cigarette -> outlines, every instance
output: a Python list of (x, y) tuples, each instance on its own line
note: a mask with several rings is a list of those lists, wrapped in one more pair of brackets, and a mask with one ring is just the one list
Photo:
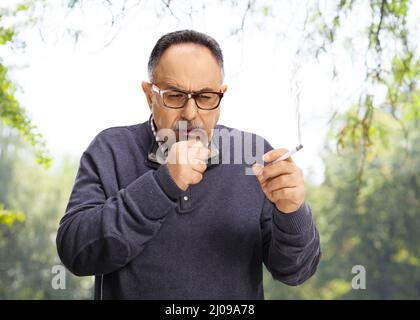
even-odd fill
[(292, 155), (299, 151), (299, 150), (303, 148), (303, 145), (301, 144), (300, 143), (297, 147), (289, 151), (282, 155), (271, 163), (275, 163), (280, 161), (285, 160), (291, 156)]

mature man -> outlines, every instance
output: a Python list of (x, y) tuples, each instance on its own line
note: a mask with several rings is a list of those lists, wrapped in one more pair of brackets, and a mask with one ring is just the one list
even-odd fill
[[(252, 168), (255, 175), (249, 174), (252, 162), (232, 160), (232, 154), (244, 155), (247, 146), (233, 143), (224, 148), (223, 134), (215, 134), (216, 129), (227, 133), (229, 141), (235, 138), (244, 138), (247, 133), (217, 124), (220, 112), (220, 102), (228, 87), (223, 84), (223, 55), (216, 41), (207, 35), (189, 30), (169, 33), (160, 38), (153, 49), (148, 62), (150, 82), (143, 82), (142, 87), (151, 111), (150, 120), (136, 125), (111, 128), (99, 133), (81, 157), (80, 166), (67, 208), (58, 230), (57, 246), (60, 257), (70, 271), (79, 276), (95, 275), (95, 297), (99, 299), (263, 299), (262, 272), (263, 262), (275, 279), (290, 285), (299, 285), (313, 275), (316, 270), (320, 256), (319, 236), (313, 221), (310, 207), (304, 201), (304, 186), (302, 172), (291, 159), (272, 163), (275, 159), (284, 153), (285, 149), (274, 150), (266, 141), (255, 135), (242, 141), (256, 151), (262, 140), (263, 152), (255, 157), (259, 163), (264, 152), (264, 167), (256, 163)], [(192, 136), (194, 130), (203, 133)]]

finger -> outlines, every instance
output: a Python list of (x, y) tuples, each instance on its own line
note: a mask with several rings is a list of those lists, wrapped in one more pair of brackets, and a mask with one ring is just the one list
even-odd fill
[(175, 145), (179, 154), (188, 155), (192, 152), (195, 152), (196, 149), (204, 147), (204, 146), (201, 141), (191, 140), (187, 140), (189, 141), (185, 141), (177, 142)]
[(195, 171), (201, 173), (203, 173), (207, 168), (207, 166), (203, 161), (196, 159), (192, 165), (191, 163), (191, 168)]
[(201, 164), (205, 164), (206, 166), (206, 162), (203, 160), (198, 158), (195, 158), (191, 159), (189, 164), (192, 165)]
[(204, 145), (202, 141), (201, 140), (193, 139), (189, 139), (187, 143), (187, 146), (190, 147), (198, 147), (196, 148), (204, 147)]
[(201, 141), (189, 140), (186, 144), (189, 150), (190, 149), (195, 149), (204, 148), (207, 146), (204, 146), (204, 145)]
[(286, 175), (281, 175), (266, 181), (266, 183), (264, 187), (270, 192), (281, 189), (286, 188), (297, 187), (298, 183), (297, 177), (293, 174), (284, 174)]
[(193, 159), (197, 158), (197, 156), (199, 152), (199, 148), (194, 147), (190, 147), (188, 150), (188, 158), (189, 160), (193, 160)]
[(198, 148), (196, 152), (195, 158), (202, 160), (207, 160), (209, 158), (210, 152), (209, 148), (203, 147), (199, 148)]
[(259, 178), (261, 173), (262, 173), (263, 166), (259, 164), (254, 164), (252, 167), (253, 172), (257, 177), (258, 178)]
[(300, 187), (293, 187), (289, 188), (285, 188), (271, 192), (272, 197), (274, 202), (284, 200), (292, 201), (293, 202), (297, 202), (302, 201), (300, 200), (304, 198), (304, 188)]
[(180, 164), (187, 164), (188, 162), (189, 154), (188, 141), (183, 141), (175, 143), (171, 149), (171, 153), (172, 152), (172, 148), (174, 148), (176, 153), (176, 159), (175, 163)]
[(284, 174), (290, 174), (294, 173), (297, 169), (296, 165), (293, 163), (285, 161), (281, 161), (271, 165), (265, 166), (260, 174), (262, 178), (261, 181), (262, 182), (268, 179)]
[[(281, 156), (288, 152), (288, 150), (284, 148), (280, 148), (278, 149), (274, 149), (268, 152), (263, 155), (263, 160), (266, 162), (270, 162), (274, 161)], [(286, 161), (293, 162), (292, 158), (290, 157), (284, 160)]]
[(202, 173), (195, 171), (194, 170), (191, 174), (191, 180), (190, 184), (196, 184), (200, 182), (203, 178), (203, 177)]
[(199, 147), (194, 146), (188, 149), (188, 158), (189, 160), (196, 159), (200, 159), (204, 160), (208, 158), (209, 152), (209, 148)]
[(292, 187), (290, 188), (285, 188), (278, 190), (277, 190), (270, 192), (271, 195), (273, 200), (275, 201), (284, 200), (294, 200), (295, 196), (294, 195), (296, 187)]

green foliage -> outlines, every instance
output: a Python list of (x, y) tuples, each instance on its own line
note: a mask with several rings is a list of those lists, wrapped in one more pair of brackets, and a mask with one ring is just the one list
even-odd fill
[(5, 225), (9, 227), (13, 225), (16, 222), (22, 222), (25, 220), (25, 216), (22, 212), (18, 212), (14, 210), (8, 210), (4, 209), (4, 205), (0, 203), (0, 225)]
[(9, 28), (0, 27), (0, 45), (4, 45), (8, 43), (9, 42), (11, 42), (15, 34), (15, 32), (13, 29)]
[[(412, 1), (404, 0), (357, 1), (353, 0), (336, 1), (332, 11), (321, 7), (318, 1), (313, 5), (308, 23), (314, 27), (308, 31), (307, 39), (312, 39), (309, 43), (316, 57), (322, 52), (328, 52), (337, 41), (339, 33), (346, 23), (346, 18), (353, 13), (356, 9), (365, 8), (371, 11), (371, 18), (366, 26), (368, 45), (365, 53), (366, 78), (357, 105), (350, 109), (336, 124), (334, 133), (339, 151), (346, 145), (356, 151), (362, 151), (361, 164), (363, 166), (367, 154), (375, 153), (375, 146), (387, 140), (392, 128), (386, 128), (387, 124), (376, 124), (374, 115), (376, 112), (389, 114), (402, 125), (400, 129), (404, 131), (403, 121), (418, 119), (420, 114), (420, 105), (417, 91), (420, 72), (420, 63), (418, 57), (418, 52), (412, 40), (415, 36), (407, 27), (407, 15)], [(379, 86), (385, 87), (387, 92), (387, 103), (383, 103), (374, 97)], [(390, 64), (389, 57), (393, 57)], [(394, 43), (390, 47), (388, 43)], [(406, 109), (409, 104), (410, 110)]]
[[(388, 145), (375, 144), (378, 151), (366, 162), (363, 181), (357, 180), (360, 159), (364, 157), (363, 150), (354, 151), (351, 140), (344, 142), (348, 144), (341, 153), (336, 154), (334, 135), (331, 135), (323, 151), (325, 167), (325, 181), (319, 186), (307, 184), (307, 199), (313, 210), (315, 219), (321, 235), (322, 259), (316, 275), (306, 283), (297, 288), (287, 288), (280, 284), (269, 281), (270, 276), (266, 273), (266, 285), (267, 297), (275, 299), (287, 298), (312, 299), (420, 299), (420, 235), (418, 231), (420, 227), (419, 211), (420, 205), (420, 123), (419, 119), (405, 123), (408, 135), (399, 129), (399, 123), (390, 114), (376, 112), (372, 121), (379, 127), (392, 128), (393, 134), (387, 136)], [(351, 286), (352, 275), (351, 270), (354, 265), (363, 265), (366, 270), (366, 290), (353, 290)], [(407, 102), (407, 108), (411, 108), (414, 102)]]
[[(16, 98), (16, 87), (9, 77), (9, 71), (0, 57), (0, 126), (3, 124), (11, 128), (17, 129), (28, 142), (34, 147), (36, 156), (36, 161), (48, 168), (51, 163), (51, 157), (47, 148), (46, 143), (42, 136), (27, 114), (26, 110), (19, 102)], [(25, 1), (17, 4), (14, 8), (4, 9), (0, 9), (0, 46), (12, 45), (19, 42), (17, 36), (19, 26), (15, 25), (6, 27), (2, 25), (8, 18), (13, 17), (22, 12), (29, 11), (34, 7), (34, 1)], [(4, 225), (11, 227), (16, 220), (22, 221), (24, 214), (20, 212), (19, 213), (14, 210), (5, 210), (0, 196), (0, 226)]]
[(39, 133), (36, 126), (32, 124), (32, 122), (28, 116), (26, 111), (20, 104), (15, 97), (16, 91), (15, 87), (7, 75), (8, 71), (4, 65), (0, 63), (0, 118), (6, 126), (18, 129), (26, 139), (35, 149), (35, 153), (37, 157), (37, 162), (44, 165), (48, 168), (51, 163), (51, 158), (41, 133)]
[[(19, 102), (16, 98), (16, 86), (11, 80), (9, 76), (9, 71), (0, 57), (0, 120), (7, 126), (18, 129), (22, 135), (35, 149), (37, 162), (48, 168), (51, 163), (51, 157), (47, 148), (46, 143), (42, 136), (27, 114), (26, 110)], [(22, 24), (6, 27), (1, 24), (11, 18), (24, 11), (29, 11), (35, 7), (35, 1), (25, 1), (27, 2), (18, 3), (14, 8), (6, 10), (7, 9), (0, 10), (0, 45), (12, 45), (19, 42), (17, 35)], [(27, 26), (29, 23), (23, 23), (23, 26)], [(28, 20), (32, 20), (29, 14)]]
[[(55, 245), (55, 237), (59, 222), (65, 210), (69, 194), (75, 177), (78, 161), (67, 157), (60, 159), (60, 165), (52, 168), (48, 171), (35, 164), (34, 157), (27, 145), (23, 144), (15, 150), (11, 148), (2, 153), (2, 162), (0, 166), (0, 176), (2, 171), (12, 168), (12, 174), (7, 181), (9, 193), (4, 201), (8, 207), (16, 208), (17, 219), (10, 227), (0, 224), (0, 299), (83, 299), (92, 297), (92, 277), (78, 278), (66, 272), (66, 290), (54, 290), (51, 284), (53, 276), (52, 267), (61, 263), (58, 257)], [(4, 140), (11, 140), (11, 137), (0, 136), (0, 147), (5, 145)], [(22, 216), (17, 212), (26, 212), (26, 219), (22, 222)], [(16, 130), (13, 138), (18, 138)], [(8, 217), (5, 222), (10, 222)]]
[[(327, 9), (317, 1), (308, 2), (305, 43), (310, 48), (309, 54), (315, 57), (328, 52), (339, 42), (340, 34), (349, 17), (362, 8), (370, 11), (371, 17), (360, 36), (366, 40), (366, 78), (358, 98), (344, 113), (338, 113), (322, 154), (325, 165), (325, 181), (319, 185), (313, 185), (307, 177), (307, 199), (313, 210), (315, 220), (320, 232), (323, 255), (316, 275), (300, 287), (288, 287), (272, 280), (268, 272), (264, 272), (265, 298), (270, 299), (420, 299), (420, 221), (419, 217), (420, 199), (420, 94), (418, 86), (420, 67), (417, 48), (411, 43), (414, 36), (408, 29), (406, 19), (412, 2), (407, 0), (341, 0), (328, 3)], [(75, 175), (77, 161), (65, 158), (49, 171), (43, 169), (51, 165), (51, 159), (42, 136), (29, 118), (25, 109), (16, 98), (16, 85), (12, 80), (10, 71), (0, 57), (0, 299), (42, 299), (85, 298), (91, 297), (92, 278), (76, 278), (67, 273), (67, 290), (53, 290), (51, 286), (51, 267), (60, 263), (55, 246), (55, 235), (59, 221), (64, 211)], [(40, 18), (34, 11), (37, 5), (45, 5), (47, 1), (20, 1), (11, 8), (0, 10), (0, 46), (20, 46), (18, 37), (21, 30), (37, 23)], [(243, 17), (241, 31), (248, 12), (261, 14), (266, 19), (276, 17), (269, 2), (249, 1)], [(351, 270), (354, 265), (362, 265), (366, 268), (367, 290), (353, 290), (351, 286)], [(375, 95), (379, 86), (386, 88), (385, 101), (379, 101)], [(83, 3), (78, 0), (67, 0), (67, 7), (71, 10)], [(168, 11), (175, 1), (162, 2)], [(11, 19), (24, 16), (20, 23), (10, 23)], [(45, 167), (35, 166), (36, 161)]]

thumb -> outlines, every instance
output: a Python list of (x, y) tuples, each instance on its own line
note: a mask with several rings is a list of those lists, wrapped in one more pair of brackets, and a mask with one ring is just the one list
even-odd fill
[(257, 180), (261, 180), (261, 175), (260, 175), (262, 172), (263, 166), (257, 163), (252, 166), (253, 173), (257, 176), (256, 177), (259, 179)]

